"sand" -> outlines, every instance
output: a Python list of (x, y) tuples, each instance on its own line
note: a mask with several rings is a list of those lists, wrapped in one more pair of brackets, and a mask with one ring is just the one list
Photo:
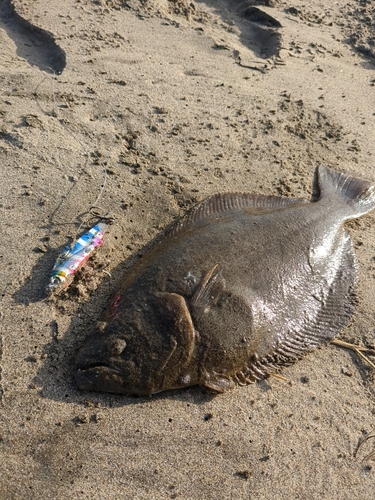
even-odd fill
[[(197, 387), (141, 398), (79, 392), (73, 381), (73, 359), (132, 259), (152, 237), (204, 197), (225, 190), (312, 198), (316, 166), (322, 163), (337, 170), (375, 181), (375, 48), (373, 1), (270, 1), (258, 2), (163, 0), (48, 0), (1, 0), (0, 15), (1, 308), (0, 499), (334, 499), (371, 499), (375, 491), (374, 438), (361, 443), (375, 428), (374, 372), (352, 352), (332, 345), (324, 346), (281, 373), (289, 382), (273, 378), (217, 396)], [(348, 224), (360, 264), (356, 314), (339, 338), (368, 347), (374, 347), (375, 212)], [(99, 196), (97, 212), (116, 216), (104, 244), (67, 289), (48, 301), (45, 290), (55, 259), (65, 245), (93, 223), (88, 212)], [(256, 3), (263, 14), (250, 8)]]

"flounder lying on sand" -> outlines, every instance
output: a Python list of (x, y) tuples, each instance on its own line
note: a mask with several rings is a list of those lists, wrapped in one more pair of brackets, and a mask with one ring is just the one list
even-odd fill
[(153, 244), (127, 273), (84, 347), (78, 353), (75, 378), (79, 389), (143, 395), (199, 384), (220, 392), (261, 379), (335, 337), (348, 321), (354, 309), (352, 290), (357, 278), (356, 261), (349, 235), (343, 227), (344, 221), (364, 215), (375, 207), (375, 189), (369, 182), (346, 176), (321, 166), (317, 171), (321, 196), (318, 201), (246, 194), (218, 194), (204, 201)]

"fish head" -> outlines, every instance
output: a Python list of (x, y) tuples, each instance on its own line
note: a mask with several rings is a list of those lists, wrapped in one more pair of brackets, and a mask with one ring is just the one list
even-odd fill
[(107, 323), (101, 323), (96, 326), (85, 344), (80, 350), (76, 359), (75, 381), (81, 390), (99, 391), (132, 395), (149, 395), (164, 390), (191, 385), (191, 377), (183, 370), (189, 362), (194, 348), (195, 333), (189, 312), (183, 298), (176, 294), (162, 293), (143, 303), (143, 307), (135, 307), (131, 304), (128, 311), (115, 321)]
[(115, 328), (99, 326), (94, 328), (85, 344), (78, 353), (76, 360), (76, 365), (75, 380), (80, 390), (101, 391), (114, 393), (133, 394), (140, 394), (147, 391), (143, 380), (142, 382), (142, 365), (141, 360), (137, 356), (130, 352), (129, 343), (124, 336), (118, 335)]

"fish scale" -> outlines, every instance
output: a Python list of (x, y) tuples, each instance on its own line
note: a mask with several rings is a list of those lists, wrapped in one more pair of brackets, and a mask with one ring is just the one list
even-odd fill
[(351, 177), (320, 166), (318, 170), (320, 197), (318, 201), (238, 193), (216, 195), (204, 201), (145, 250), (142, 257), (128, 270), (101, 317), (77, 355), (75, 379), (79, 389), (128, 394), (147, 394), (199, 384), (218, 392), (258, 380), (297, 360), (310, 351), (334, 338), (347, 323), (354, 310), (353, 290), (357, 280), (357, 265), (350, 238), (344, 227), (345, 221), (365, 214), (375, 207), (375, 189), (370, 182)]

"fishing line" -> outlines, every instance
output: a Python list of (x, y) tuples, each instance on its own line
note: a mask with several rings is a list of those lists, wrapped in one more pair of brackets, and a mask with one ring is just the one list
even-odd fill
[[(92, 209), (99, 208), (98, 204), (103, 195), (106, 187), (108, 172), (103, 160), (99, 156), (96, 152), (91, 149), (80, 139), (79, 139), (69, 127), (63, 118), (59, 118), (57, 112), (57, 107), (55, 87), (56, 75), (55, 71), (51, 70), (53, 72), (53, 76), (46, 75), (34, 89), (33, 95), (38, 106), (41, 111), (46, 114), (58, 118), (58, 121), (64, 129), (81, 147), (83, 152), (86, 156), (85, 165), (86, 166), (90, 155), (98, 160), (103, 172), (104, 176), (99, 193), (93, 204), (91, 204), (87, 211), (83, 212), (83, 215), (91, 213)], [(50, 78), (52, 83), (51, 82), (52, 90), (51, 88), (52, 100), (52, 112), (48, 112), (42, 107), (38, 98), (38, 90), (45, 80)], [(76, 232), (77, 236), (87, 221), (83, 219)], [(62, 201), (57, 208), (61, 207), (63, 201)], [(53, 217), (56, 212), (56, 209), (51, 216)]]

